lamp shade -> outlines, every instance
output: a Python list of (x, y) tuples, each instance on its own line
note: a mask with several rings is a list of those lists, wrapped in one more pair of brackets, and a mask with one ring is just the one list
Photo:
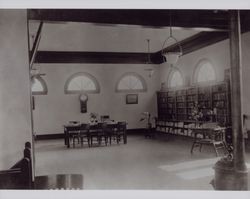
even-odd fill
[(162, 55), (166, 58), (166, 62), (171, 65), (175, 65), (178, 61), (180, 56), (181, 56), (181, 53), (179, 52), (168, 52)]

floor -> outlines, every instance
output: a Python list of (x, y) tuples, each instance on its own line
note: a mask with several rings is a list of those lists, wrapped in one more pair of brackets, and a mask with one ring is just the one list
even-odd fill
[[(117, 190), (132, 190), (136, 189), (143, 190), (214, 190), (209, 182), (213, 179), (214, 171), (212, 168), (214, 164), (218, 159), (215, 154), (211, 146), (204, 146), (202, 153), (196, 149), (191, 156), (190, 151), (193, 140), (177, 137), (172, 137), (168, 139), (146, 139), (142, 136), (128, 136), (128, 142), (126, 145), (122, 144), (118, 145), (114, 143), (110, 146), (105, 146), (88, 148), (87, 146), (81, 148), (80, 145), (75, 148), (66, 148), (62, 139), (52, 140), (37, 141), (35, 147), (36, 175), (63, 174), (83, 174), (84, 178), (84, 189), (97, 190)], [(250, 153), (246, 152), (246, 161), (250, 163)], [(246, 165), (250, 168), (249, 164)]]

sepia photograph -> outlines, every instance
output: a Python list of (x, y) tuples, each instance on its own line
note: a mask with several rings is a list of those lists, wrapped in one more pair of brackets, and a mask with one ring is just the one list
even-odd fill
[(129, 190), (156, 191), (237, 191), (249, 194), (250, 186), (250, 93), (248, 81), (250, 72), (250, 4), (248, 9), (199, 8), (142, 8), (80, 8), (54, 7), (0, 8), (0, 189), (5, 190), (66, 190), (77, 191), (116, 190), (124, 191)]

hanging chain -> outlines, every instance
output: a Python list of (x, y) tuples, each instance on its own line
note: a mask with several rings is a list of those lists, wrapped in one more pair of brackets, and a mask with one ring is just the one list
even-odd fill
[(169, 21), (170, 19), (169, 23), (170, 33), (170, 37), (172, 37), (172, 24), (171, 15), (171, 11), (169, 11)]
[(148, 63), (151, 63), (150, 52), (150, 39), (147, 39), (148, 45)]

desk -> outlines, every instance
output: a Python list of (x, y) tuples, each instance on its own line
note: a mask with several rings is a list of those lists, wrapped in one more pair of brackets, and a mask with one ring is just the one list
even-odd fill
[(224, 153), (228, 153), (225, 141), (225, 132), (226, 128), (225, 127), (221, 127), (207, 128), (202, 127), (198, 128), (192, 128), (192, 131), (194, 135), (194, 141), (191, 148), (191, 154), (192, 154), (195, 147), (199, 147), (201, 153), (202, 144), (212, 144), (214, 148), (217, 157), (218, 156), (219, 156), (218, 148), (219, 150), (220, 148), (224, 150)]

